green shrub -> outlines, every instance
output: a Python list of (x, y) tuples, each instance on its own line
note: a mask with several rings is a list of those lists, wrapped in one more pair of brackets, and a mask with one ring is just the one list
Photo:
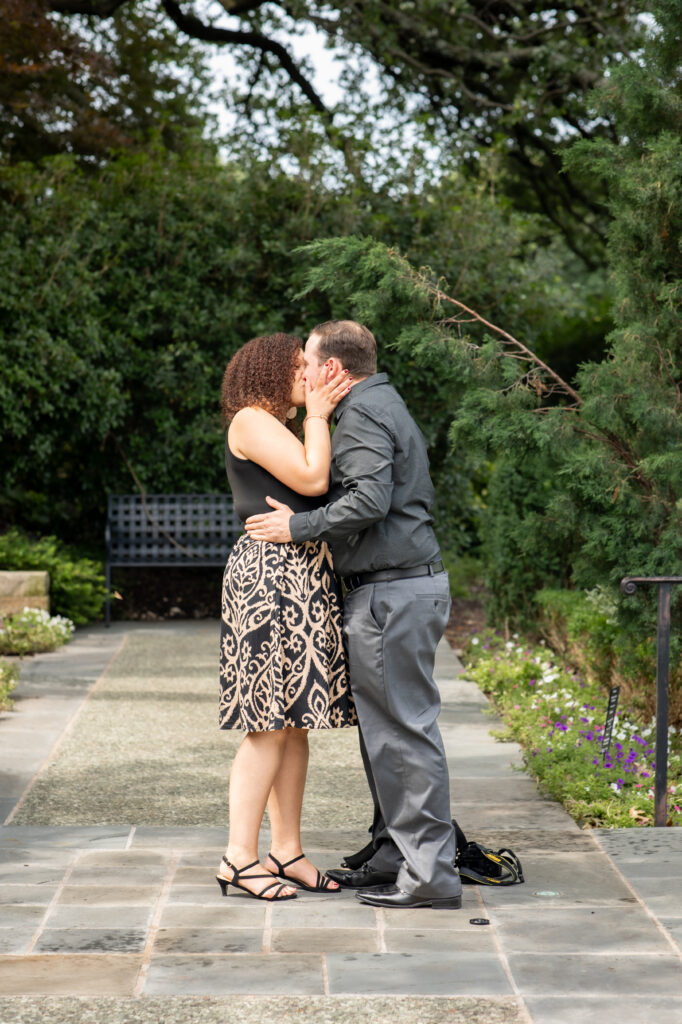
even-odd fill
[(0, 536), (0, 568), (10, 570), (44, 570), (49, 573), (51, 605), (54, 612), (67, 617), (77, 625), (101, 618), (106, 594), (102, 564), (94, 560), (80, 556), (53, 536), (49, 536), (33, 539), (18, 529), (14, 528)]
[[(646, 716), (653, 716), (655, 709), (656, 645), (655, 612), (651, 615), (651, 625), (647, 636), (623, 615), (623, 609), (616, 592), (609, 588), (598, 586), (590, 590), (541, 590), (534, 596), (540, 613), (537, 620), (539, 630), (552, 647), (585, 675), (605, 688), (620, 684), (625, 698)], [(670, 694), (670, 722), (679, 725), (682, 721), (682, 667), (679, 662), (680, 638), (675, 631), (671, 637), (669, 686)]]
[(480, 560), (470, 555), (462, 555), (447, 547), (441, 547), (441, 555), (449, 576), (450, 592), (453, 598), (470, 598), (478, 592), (482, 586), (482, 568)]
[(542, 589), (536, 593), (535, 599), (540, 611), (539, 625), (542, 633), (554, 649), (566, 656), (584, 672), (606, 687), (610, 686), (614, 665), (615, 643), (619, 633), (618, 610), (616, 599), (600, 586), (591, 591), (561, 590)]
[(22, 655), (51, 651), (68, 642), (74, 631), (74, 625), (70, 620), (61, 616), (52, 616), (45, 610), (25, 607), (22, 612), (6, 616), (0, 626), (0, 654)]
[(18, 666), (9, 663), (0, 659), (0, 711), (9, 711), (13, 706), (13, 702), (9, 696), (10, 692), (14, 689), (17, 683), (19, 672)]
[(560, 585), (570, 577), (570, 562), (573, 539), (565, 521), (551, 512), (551, 504), (561, 485), (554, 457), (549, 454), (522, 450), (515, 456), (501, 457), (493, 466), (485, 497), (486, 506), (481, 515), (481, 535), (489, 621), (500, 623), (506, 621), (513, 627), (528, 629), (533, 625), (536, 612), (533, 594), (543, 587)]

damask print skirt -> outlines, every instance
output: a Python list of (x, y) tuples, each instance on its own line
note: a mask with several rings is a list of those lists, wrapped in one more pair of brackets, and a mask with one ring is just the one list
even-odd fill
[(343, 728), (358, 723), (350, 694), (342, 633), (342, 602), (327, 543), (319, 541), (279, 544), (255, 541), (244, 535), (239, 539), (228, 559), (223, 580), (222, 609), (219, 724), (221, 728), (268, 732), (288, 726), (311, 729)]

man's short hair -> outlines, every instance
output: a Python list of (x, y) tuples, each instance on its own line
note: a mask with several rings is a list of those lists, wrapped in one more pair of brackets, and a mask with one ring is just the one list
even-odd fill
[(336, 358), (351, 375), (361, 377), (377, 373), (377, 351), (375, 338), (370, 330), (362, 324), (349, 320), (333, 320), (318, 325), (311, 331), (311, 335), (316, 335), (319, 339), (318, 358), (321, 363), (330, 358)]

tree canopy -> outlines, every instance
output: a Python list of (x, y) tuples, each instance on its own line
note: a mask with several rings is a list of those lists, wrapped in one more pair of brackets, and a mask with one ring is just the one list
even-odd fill
[(362, 93), (364, 68), (354, 71), (353, 56), (361, 55), (381, 72), (385, 106), (423, 120), (437, 145), (457, 155), (460, 164), (475, 173), (482, 160), (498, 168), (498, 187), (514, 198), (516, 205), (542, 214), (562, 232), (572, 249), (590, 266), (597, 265), (604, 236), (603, 190), (577, 168), (562, 173), (560, 152), (575, 138), (616, 137), (615, 121), (607, 110), (596, 118), (588, 97), (592, 88), (641, 45), (644, 32), (640, 5), (630, 0), (556, 4), (545, 10), (526, 2), (475, 3), (470, 0), (425, 0), (397, 4), (374, 0), (337, 4), (319, 0), (243, 0), (220, 0), (221, 12), (196, 0), (49, 0), (49, 7), (65, 21), (86, 15), (91, 31), (99, 35), (110, 18), (130, 19), (139, 8), (158, 18), (159, 11), (179, 37), (231, 48), (238, 63), (249, 66), (249, 93), (286, 80), (296, 96), (320, 115), (330, 141), (343, 149), (353, 164), (344, 106), (331, 107), (316, 89), (307, 64), (294, 58), (286, 36), (312, 28), (345, 56), (344, 78), (356, 103)]

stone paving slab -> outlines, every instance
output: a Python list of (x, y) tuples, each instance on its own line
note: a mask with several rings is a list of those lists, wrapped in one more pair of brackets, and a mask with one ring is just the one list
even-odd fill
[(28, 846), (33, 850), (37, 848), (63, 848), (77, 850), (99, 847), (107, 849), (125, 849), (129, 842), (131, 831), (130, 826), (73, 826), (58, 828), (47, 826), (12, 826), (0, 829), (0, 850), (16, 850)]
[(322, 957), (318, 955), (273, 953), (250, 956), (236, 954), (232, 956), (207, 955), (201, 956), (163, 955), (154, 958), (145, 981), (144, 992), (149, 995), (192, 994), (203, 995), (247, 994), (272, 995), (324, 995), (324, 981)]
[(360, 958), (354, 955), (331, 954), (326, 957), (330, 994), (366, 994), (497, 995), (512, 994), (512, 985), (497, 954), (462, 952), (429, 952), (425, 953), (396, 953), (372, 954)]
[(525, 996), (567, 994), (580, 992), (583, 996), (611, 994), (621, 996), (630, 994), (638, 996), (646, 995), (679, 997), (682, 992), (682, 964), (679, 957), (669, 954), (614, 955), (612, 949), (605, 954), (586, 955), (574, 954), (561, 955), (510, 953), (508, 957), (510, 968), (517, 984)]
[(515, 909), (505, 906), (489, 911), (504, 949), (520, 953), (582, 953), (588, 946), (601, 954), (636, 953), (650, 953), (671, 954), (670, 944), (662, 930), (644, 909), (637, 906), (630, 907), (570, 908), (549, 906), (537, 910), (526, 909), (521, 916)]
[[(263, 928), (243, 928), (229, 927), (217, 928), (177, 927), (175, 928), (162, 928), (157, 932), (154, 944), (155, 953), (170, 954), (213, 954), (236, 953), (261, 953), (263, 945)], [(307, 948), (304, 952), (316, 952)]]
[(14, 956), (0, 957), (0, 995), (23, 995), (28, 992), (34, 995), (132, 995), (141, 965), (141, 957), (130, 955), (92, 955), (86, 956), (72, 955), (58, 956), (49, 955)]
[(634, 1024), (678, 1024), (682, 1018), (682, 998), (630, 995), (624, 999), (612, 994), (587, 997), (575, 993), (569, 997), (530, 997), (525, 1000), (534, 1024), (608, 1024), (619, 1021)]

